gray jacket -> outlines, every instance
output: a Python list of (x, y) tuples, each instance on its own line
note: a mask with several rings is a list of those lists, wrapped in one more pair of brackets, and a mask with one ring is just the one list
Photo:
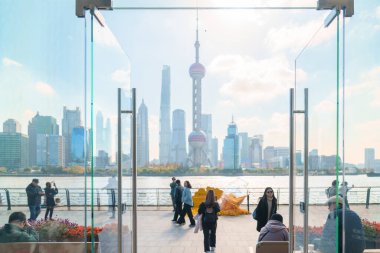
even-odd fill
[(275, 220), (269, 220), (265, 226), (261, 229), (258, 241), (289, 241), (289, 234), (287, 229), (285, 225), (279, 221)]

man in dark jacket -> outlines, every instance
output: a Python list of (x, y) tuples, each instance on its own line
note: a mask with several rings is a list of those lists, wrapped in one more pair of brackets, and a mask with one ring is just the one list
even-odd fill
[[(343, 198), (339, 196), (334, 196), (329, 198), (328, 205), (330, 212), (327, 218), (323, 231), (319, 247), (319, 250), (323, 253), (336, 253), (336, 234), (338, 234), (338, 253), (363, 253), (365, 246), (364, 233), (360, 217), (353, 211), (349, 209), (343, 210), (342, 206), (343, 204)], [(342, 238), (343, 230), (343, 211), (345, 218), (344, 226), (345, 232), (345, 251), (343, 252)], [(336, 224), (338, 218), (338, 233), (336, 233)], [(338, 201), (338, 207), (336, 207), (336, 201)]]
[(176, 188), (175, 197), (175, 205), (176, 207), (174, 216), (172, 221), (175, 222), (177, 222), (178, 217), (182, 212), (182, 198), (183, 186), (182, 188), (180, 180), (176, 180), (176, 184), (177, 184)]
[(176, 178), (174, 177), (172, 177), (172, 182), (170, 184), (170, 189), (171, 187), (170, 194), (171, 198), (173, 207), (173, 211), (175, 211), (175, 194), (177, 185), (176, 182)]
[(38, 242), (38, 235), (36, 231), (30, 226), (26, 220), (26, 215), (21, 212), (15, 212), (10, 215), (8, 223), (3, 226), (0, 230), (0, 243), (23, 242)]
[(45, 194), (42, 190), (42, 188), (38, 185), (39, 181), (39, 180), (35, 178), (32, 181), (27, 187), (26, 190), (28, 201), (28, 205), (30, 212), (30, 220), (34, 221), (35, 220), (36, 220), (41, 210), (41, 197)]

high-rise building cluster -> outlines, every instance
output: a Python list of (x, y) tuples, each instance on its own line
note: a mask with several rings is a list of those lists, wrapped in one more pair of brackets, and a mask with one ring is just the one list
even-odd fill
[[(85, 129), (81, 121), (81, 113), (79, 108), (71, 110), (64, 106), (61, 130), (55, 117), (40, 115), (38, 111), (35, 116), (29, 121), (28, 126), (27, 135), (21, 133), (21, 125), (16, 119), (8, 119), (3, 124), (3, 132), (0, 132), (0, 167), (5, 167), (12, 170), (30, 167), (38, 167), (42, 168), (71, 166), (72, 165), (83, 165), (86, 157), (91, 155), (89, 151), (89, 129)], [(109, 118), (103, 128), (103, 120), (101, 112), (98, 111), (96, 125), (97, 148), (99, 159), (94, 159), (99, 162), (95, 167), (104, 167), (109, 165), (110, 159), (107, 152), (112, 152), (111, 126)]]

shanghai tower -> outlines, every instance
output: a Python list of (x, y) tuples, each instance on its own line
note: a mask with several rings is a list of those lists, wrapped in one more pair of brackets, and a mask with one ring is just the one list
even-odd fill
[(165, 164), (169, 163), (170, 159), (170, 155), (171, 147), (170, 149), (171, 139), (171, 132), (170, 109), (170, 66), (164, 64), (162, 71), (162, 83), (161, 94), (160, 115), (160, 119), (159, 142), (159, 156), (160, 164)]
[(195, 167), (199, 167), (207, 161), (208, 159), (206, 151), (207, 139), (206, 135), (201, 129), (202, 101), (202, 90), (201, 83), (202, 79), (205, 75), (206, 70), (204, 66), (199, 62), (199, 50), (200, 44), (198, 40), (198, 12), (197, 14), (197, 22), (195, 48), (195, 63), (192, 64), (189, 69), (189, 73), (192, 80), (192, 131), (188, 138), (190, 148), (189, 157), (189, 161), (191, 166)]

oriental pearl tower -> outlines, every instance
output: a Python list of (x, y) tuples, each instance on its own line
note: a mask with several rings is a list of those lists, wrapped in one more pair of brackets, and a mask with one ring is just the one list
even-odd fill
[(206, 148), (207, 142), (207, 138), (205, 133), (201, 129), (202, 100), (202, 94), (201, 81), (205, 74), (206, 70), (204, 66), (199, 62), (199, 50), (200, 44), (198, 40), (198, 11), (197, 13), (197, 23), (195, 47), (195, 63), (192, 64), (189, 69), (189, 73), (192, 80), (192, 131), (188, 138), (190, 149), (188, 160), (188, 165), (195, 167), (199, 167), (203, 164), (207, 163), (210, 164), (210, 160), (207, 156)]

